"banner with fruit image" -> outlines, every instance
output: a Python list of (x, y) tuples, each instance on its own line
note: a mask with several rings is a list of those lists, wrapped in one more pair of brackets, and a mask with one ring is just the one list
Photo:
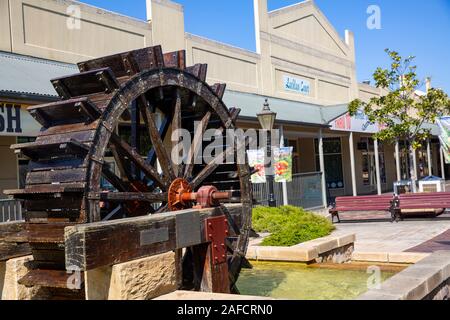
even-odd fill
[(247, 151), (249, 166), (254, 168), (259, 171), (258, 172), (252, 175), (251, 178), (251, 182), (254, 184), (266, 183), (265, 167), (264, 162), (265, 157), (265, 153), (263, 149), (259, 149), (261, 150), (249, 150)]
[(292, 159), (293, 147), (283, 147), (281, 148), (273, 148), (274, 162), (275, 182), (292, 182)]
[(450, 117), (440, 117), (442, 118), (438, 119), (437, 123), (440, 128), (440, 134), (439, 138), (440, 140), (441, 146), (443, 149), (445, 162), (446, 164), (450, 164)]

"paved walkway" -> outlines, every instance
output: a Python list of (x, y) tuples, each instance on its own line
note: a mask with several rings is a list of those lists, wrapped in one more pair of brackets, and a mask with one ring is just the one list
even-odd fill
[(421, 244), (406, 251), (413, 252), (423, 252), (427, 253), (432, 252), (443, 250), (449, 250), (450, 252), (450, 229), (445, 232), (432, 239)]
[[(372, 222), (344, 222), (340, 224), (336, 224), (336, 234), (352, 233), (356, 234), (355, 252), (402, 252), (420, 245), (440, 235), (439, 241), (450, 241), (450, 231), (444, 235), (441, 234), (450, 229), (450, 215), (446, 214), (437, 218), (409, 219), (396, 223), (392, 223), (388, 221)], [(432, 244), (428, 244), (429, 249)]]

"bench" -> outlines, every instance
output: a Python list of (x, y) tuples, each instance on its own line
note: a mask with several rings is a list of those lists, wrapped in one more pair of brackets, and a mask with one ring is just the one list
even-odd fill
[[(371, 211), (388, 211), (392, 213), (391, 206), (392, 208), (392, 202), (394, 199), (394, 195), (379, 195), (375, 196), (368, 196), (346, 197), (337, 197), (334, 205), (332, 209), (330, 209), (330, 213), (332, 216), (332, 220), (334, 223), (334, 218), (337, 217), (339, 223), (340, 221), (339, 212)], [(394, 215), (392, 218), (394, 219)]]
[(450, 207), (450, 192), (436, 192), (434, 193), (426, 193), (404, 194), (395, 197), (394, 201), (393, 212), (393, 219), (397, 221), (402, 220), (404, 215), (401, 210), (440, 209), (444, 210)]

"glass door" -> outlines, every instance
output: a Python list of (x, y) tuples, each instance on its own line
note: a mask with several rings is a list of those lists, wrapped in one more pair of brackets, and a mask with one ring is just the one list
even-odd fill
[[(376, 165), (374, 147), (374, 143), (373, 139), (369, 138), (362, 138), (360, 143), (361, 147), (360, 149), (362, 153), (362, 171), (363, 183), (367, 188), (369, 192), (374, 192), (377, 188), (377, 184)], [(386, 183), (386, 176), (385, 165), (384, 150), (383, 146), (380, 142), (379, 147), (379, 159), (380, 173), (381, 183), (384, 184)]]

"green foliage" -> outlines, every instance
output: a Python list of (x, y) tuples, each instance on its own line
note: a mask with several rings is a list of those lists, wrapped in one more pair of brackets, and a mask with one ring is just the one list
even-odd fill
[(292, 206), (285, 206), (276, 208), (260, 207), (253, 208), (253, 227), (256, 232), (268, 232), (272, 234), (263, 240), (262, 246), (292, 246), (304, 242), (329, 235), (334, 229), (333, 224), (327, 219), (304, 210), (305, 209)]
[(380, 67), (376, 69), (373, 75), (377, 88), (381, 88), (386, 94), (380, 97), (373, 97), (370, 101), (366, 103), (358, 99), (353, 101), (349, 105), (349, 111), (353, 116), (358, 110), (362, 109), (368, 117), (371, 122), (385, 125), (385, 129), (381, 130), (374, 137), (382, 141), (393, 142), (397, 139), (402, 139), (408, 141), (415, 149), (419, 148), (424, 140), (428, 138), (431, 130), (422, 128), (423, 123), (435, 123), (436, 119), (441, 116), (450, 114), (450, 101), (448, 95), (440, 89), (431, 88), (424, 96), (419, 96), (414, 92), (423, 84), (418, 80), (416, 71), (417, 67), (412, 64), (415, 57), (411, 56), (403, 59), (397, 52), (386, 49), (391, 61), (390, 67), (386, 69)]

